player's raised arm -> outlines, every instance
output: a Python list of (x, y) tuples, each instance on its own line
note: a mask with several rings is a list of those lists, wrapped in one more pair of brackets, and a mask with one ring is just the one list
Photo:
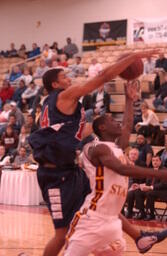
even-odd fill
[(144, 168), (136, 166), (124, 164), (117, 158), (114, 155), (107, 145), (103, 144), (100, 144), (95, 147), (90, 148), (88, 154), (89, 152), (89, 158), (93, 165), (97, 167), (100, 166), (98, 165), (104, 166), (119, 174), (124, 176), (128, 176), (138, 178), (147, 178), (145, 177), (151, 178), (155, 177), (163, 180), (167, 180), (167, 171), (165, 170), (161, 170), (157, 172), (156, 172), (152, 169), (148, 168)]
[(134, 113), (133, 108), (133, 103), (137, 93), (139, 84), (139, 81), (135, 80), (131, 82), (129, 82), (126, 84), (125, 85), (125, 107), (124, 116), (122, 124), (122, 132), (121, 136), (118, 140), (118, 143), (117, 143), (123, 150), (128, 147), (129, 143), (130, 134), (131, 134), (133, 126)]
[[(63, 111), (65, 113), (71, 112), (71, 108), (75, 109), (76, 105), (76, 103), (80, 97), (85, 95), (93, 91), (101, 86), (105, 83), (113, 79), (122, 72), (137, 59), (140, 58), (145, 58), (149, 56), (151, 56), (159, 52), (153, 50), (153, 51), (139, 52), (130, 54), (127, 56), (118, 61), (114, 64), (110, 66), (105, 69), (96, 77), (90, 80), (86, 83), (82, 85), (75, 85), (71, 86), (62, 92), (61, 92), (59, 96), (57, 105), (59, 109)], [(65, 102), (66, 104), (63, 103)]]

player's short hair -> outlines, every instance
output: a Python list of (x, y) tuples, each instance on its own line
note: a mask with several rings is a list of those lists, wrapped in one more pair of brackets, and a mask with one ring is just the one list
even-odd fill
[(57, 69), (51, 69), (45, 72), (42, 79), (43, 79), (43, 84), (47, 91), (50, 92), (53, 90), (52, 83), (57, 81), (58, 77), (58, 74), (62, 71), (64, 70), (60, 68), (55, 68)]
[(99, 126), (105, 123), (105, 121), (106, 115), (105, 114), (98, 117), (94, 120), (92, 125), (93, 131), (100, 139), (101, 136), (101, 132), (99, 128)]

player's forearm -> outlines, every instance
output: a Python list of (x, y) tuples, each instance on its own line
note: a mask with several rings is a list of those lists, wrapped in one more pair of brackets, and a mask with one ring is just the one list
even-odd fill
[(133, 106), (133, 101), (129, 98), (126, 96), (125, 112), (124, 115), (122, 126), (122, 134), (119, 141), (119, 146), (123, 149), (125, 149), (129, 144), (129, 140), (130, 136), (133, 126), (133, 119), (134, 115)]

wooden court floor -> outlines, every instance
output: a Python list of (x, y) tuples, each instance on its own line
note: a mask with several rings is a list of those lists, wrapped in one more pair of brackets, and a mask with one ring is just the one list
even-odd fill
[[(41, 256), (44, 248), (48, 240), (53, 236), (54, 232), (52, 224), (51, 219), (46, 208), (44, 207), (26, 207), (6, 206), (0, 205), (0, 256)], [(167, 228), (167, 222), (162, 223), (157, 221), (146, 222), (134, 222), (134, 225), (138, 225), (140, 228), (150, 230), (158, 230), (163, 228)], [(161, 243), (156, 245), (147, 253), (144, 255), (153, 256), (160, 256), (167, 255), (167, 239)], [(126, 234), (125, 236), (127, 243), (127, 251), (125, 252), (125, 256), (136, 256), (143, 255), (138, 253), (134, 243)]]

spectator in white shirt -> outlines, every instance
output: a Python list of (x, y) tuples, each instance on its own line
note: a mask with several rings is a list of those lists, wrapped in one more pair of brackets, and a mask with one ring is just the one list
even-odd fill
[(31, 83), (32, 79), (32, 75), (30, 75), (30, 72), (28, 68), (24, 68), (24, 70), (23, 74), (20, 78), (20, 80), (24, 80), (26, 86), (27, 86)]
[(0, 145), (0, 167), (2, 167), (6, 165), (10, 164), (10, 155), (9, 157), (6, 153), (5, 147), (2, 145)]
[(99, 63), (98, 63), (96, 58), (93, 58), (91, 62), (92, 64), (89, 66), (88, 71), (88, 77), (94, 77), (98, 75), (102, 70), (102, 65)]
[(152, 74), (154, 72), (155, 66), (155, 61), (150, 57), (149, 56), (144, 64), (144, 74)]
[(37, 95), (39, 89), (37, 85), (33, 82), (31, 82), (28, 87), (24, 92), (22, 95), (22, 103), (24, 104), (28, 104), (30, 110), (30, 108), (31, 108), (36, 95)]
[(45, 60), (41, 59), (40, 62), (40, 66), (38, 67), (37, 68), (35, 72), (33, 78), (34, 76), (34, 79), (38, 78), (42, 78), (42, 77), (46, 71), (48, 71), (49, 68), (46, 64)]

